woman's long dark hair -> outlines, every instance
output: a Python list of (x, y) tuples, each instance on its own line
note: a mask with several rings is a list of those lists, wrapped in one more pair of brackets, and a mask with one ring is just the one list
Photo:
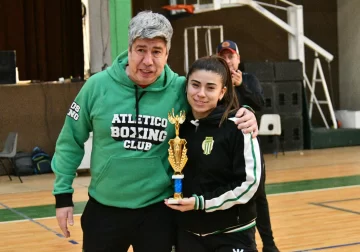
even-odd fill
[[(231, 73), (229, 68), (225, 60), (218, 56), (209, 56), (200, 58), (194, 62), (191, 66), (187, 75), (187, 82), (190, 75), (194, 72), (200, 70), (210, 71), (217, 74), (221, 76), (222, 83), (222, 87), (226, 87), (226, 91), (222, 100), (220, 104), (226, 108), (224, 113), (221, 119), (219, 126), (225, 121), (230, 113), (235, 110), (239, 110), (239, 104), (232, 82)], [(218, 104), (219, 106), (219, 101)]]

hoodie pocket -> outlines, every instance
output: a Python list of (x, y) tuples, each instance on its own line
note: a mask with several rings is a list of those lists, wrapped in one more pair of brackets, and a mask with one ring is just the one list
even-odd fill
[(98, 178), (95, 187), (95, 191), (96, 195), (102, 198), (104, 203), (132, 208), (133, 207), (140, 207), (165, 194), (171, 185), (171, 180), (159, 157), (137, 158), (129, 158), (117, 157), (115, 156), (110, 158)]

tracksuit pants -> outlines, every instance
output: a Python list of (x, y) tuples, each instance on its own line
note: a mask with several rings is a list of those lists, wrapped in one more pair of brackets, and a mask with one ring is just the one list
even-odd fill
[(181, 229), (178, 230), (177, 238), (176, 252), (256, 252), (255, 227), (242, 231), (233, 233), (226, 233), (214, 234), (206, 236), (199, 236), (188, 231)]
[(263, 172), (262, 180), (257, 193), (255, 201), (256, 203), (257, 214), (256, 227), (261, 237), (264, 247), (271, 247), (275, 246), (273, 234), (271, 226), (270, 216), (269, 211), (269, 207), (266, 195), (265, 186), (266, 174), (264, 161), (262, 156), (263, 167), (262, 174)]

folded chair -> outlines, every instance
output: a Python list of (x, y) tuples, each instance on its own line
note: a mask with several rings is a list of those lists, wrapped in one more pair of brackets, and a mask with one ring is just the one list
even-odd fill
[(261, 116), (260, 123), (259, 131), (258, 135), (266, 135), (275, 137), (276, 141), (274, 141), (274, 142), (276, 146), (275, 155), (277, 158), (278, 150), (278, 142), (280, 143), (282, 150), (284, 156), (284, 147), (283, 143), (280, 138), (281, 132), (282, 132), (281, 127), (281, 119), (279, 114), (264, 114)]
[(6, 167), (3, 161), (4, 160), (8, 160), (12, 166), (21, 183), (23, 183), (23, 182), (20, 176), (15, 168), (14, 158), (17, 152), (17, 145), (18, 133), (14, 132), (10, 132), (7, 137), (3, 150), (0, 153), (0, 162), (3, 167), (10, 180), (12, 180), (9, 170)]

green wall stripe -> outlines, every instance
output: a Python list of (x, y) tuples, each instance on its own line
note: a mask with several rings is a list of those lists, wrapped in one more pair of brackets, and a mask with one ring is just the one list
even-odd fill
[(346, 186), (356, 185), (360, 185), (360, 175), (354, 175), (356, 176), (337, 177), (312, 180), (308, 180), (288, 182), (279, 183), (271, 184), (266, 185), (266, 193), (271, 194), (291, 192), (320, 189), (339, 187)]
[[(55, 213), (55, 208), (53, 204), (51, 205), (45, 205), (37, 206), (23, 207), (15, 208), (13, 209), (33, 219), (38, 218), (52, 217)], [(7, 209), (1, 209), (0, 212), (0, 222), (5, 221), (22, 220), (20, 219), (25, 219), (23, 218), (17, 214)], [(82, 213), (84, 208), (85, 208), (86, 202), (78, 202), (74, 203), (74, 214), (80, 214)]]
[[(22, 217), (17, 214), (16, 214), (11, 211), (7, 209), (1, 209), (0, 212), (0, 220), (1, 222), (6, 221), (11, 221), (16, 220), (23, 219)], [(53, 214), (54, 216), (54, 213)]]
[(113, 60), (122, 52), (128, 48), (128, 24), (132, 16), (132, 9), (131, 0), (110, 0), (109, 3), (110, 27), (111, 56)]

